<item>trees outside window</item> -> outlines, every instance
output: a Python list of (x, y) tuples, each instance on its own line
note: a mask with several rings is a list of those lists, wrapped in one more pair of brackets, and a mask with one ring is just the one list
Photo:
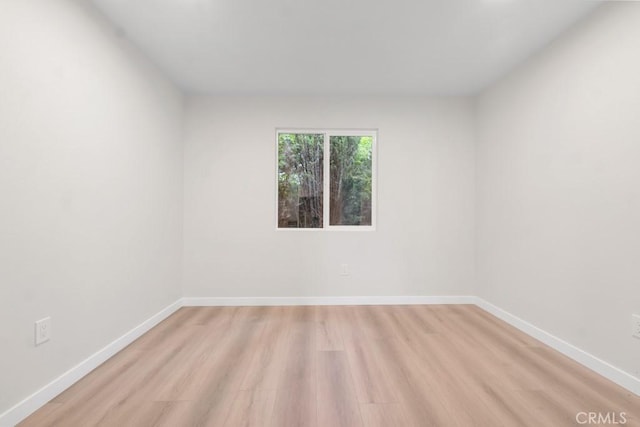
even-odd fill
[(376, 133), (371, 131), (297, 131), (293, 132), (277, 131), (277, 227), (283, 229), (373, 229), (375, 208), (375, 153)]
[(323, 224), (323, 204), (324, 134), (279, 133), (278, 138), (278, 228), (321, 228)]

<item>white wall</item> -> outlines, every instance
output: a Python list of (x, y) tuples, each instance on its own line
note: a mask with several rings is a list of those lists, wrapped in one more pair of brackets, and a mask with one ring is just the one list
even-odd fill
[(478, 291), (481, 297), (633, 375), (640, 376), (640, 341), (631, 337), (630, 314), (640, 312), (640, 47), (640, 3), (611, 2), (599, 8), (589, 18), (481, 96), (478, 103)]
[[(180, 297), (182, 165), (181, 124), (182, 96), (120, 39), (103, 21), (79, 1), (55, 0), (2, 0), (0, 8), (0, 413)], [(47, 316), (53, 319), (53, 341), (34, 348), (34, 321)]]
[[(470, 295), (474, 279), (474, 151), (472, 103), (466, 99), (394, 98), (350, 98), (205, 97), (191, 99), (187, 111), (185, 154), (185, 230), (184, 295), (202, 297), (430, 295)], [(275, 226), (275, 131), (276, 127), (297, 128), (378, 128), (378, 219), (376, 232), (276, 231)], [(342, 263), (350, 264), (351, 276), (339, 276), (339, 268)]]

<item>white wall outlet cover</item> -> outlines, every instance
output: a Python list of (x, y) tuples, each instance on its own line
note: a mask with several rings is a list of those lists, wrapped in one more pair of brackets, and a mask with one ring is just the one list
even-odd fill
[(349, 265), (347, 264), (341, 264), (340, 269), (340, 275), (344, 276), (348, 276), (350, 274), (349, 269)]
[(50, 340), (51, 336), (51, 319), (52, 318), (48, 317), (35, 322), (35, 344), (36, 346), (44, 343)]
[(640, 315), (636, 314), (632, 315), (632, 336), (636, 338), (640, 339)]

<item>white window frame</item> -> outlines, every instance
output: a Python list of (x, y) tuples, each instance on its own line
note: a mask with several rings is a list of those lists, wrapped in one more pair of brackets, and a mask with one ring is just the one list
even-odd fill
[[(314, 129), (276, 128), (275, 138), (275, 226), (277, 231), (375, 231), (377, 222), (377, 153), (378, 129)], [(278, 157), (278, 147), (279, 133), (314, 134), (320, 134), (324, 135), (323, 146), (324, 153), (323, 158), (323, 214), (322, 227), (316, 228), (282, 228), (278, 227), (278, 174), (279, 170)], [(368, 136), (372, 137), (372, 164), (371, 225), (329, 225), (330, 211), (330, 138), (333, 136)]]

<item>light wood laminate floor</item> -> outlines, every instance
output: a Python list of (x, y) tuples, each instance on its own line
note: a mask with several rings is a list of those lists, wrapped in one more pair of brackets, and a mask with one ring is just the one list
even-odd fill
[(331, 427), (336, 426), (426, 427), (431, 426), (575, 426), (578, 412), (596, 412), (626, 416), (627, 426), (640, 426), (640, 398), (574, 362), (473, 305), (432, 305), (424, 306), (218, 307), (183, 308), (22, 422), (19, 426), (168, 426), (172, 427), (211, 426)]

